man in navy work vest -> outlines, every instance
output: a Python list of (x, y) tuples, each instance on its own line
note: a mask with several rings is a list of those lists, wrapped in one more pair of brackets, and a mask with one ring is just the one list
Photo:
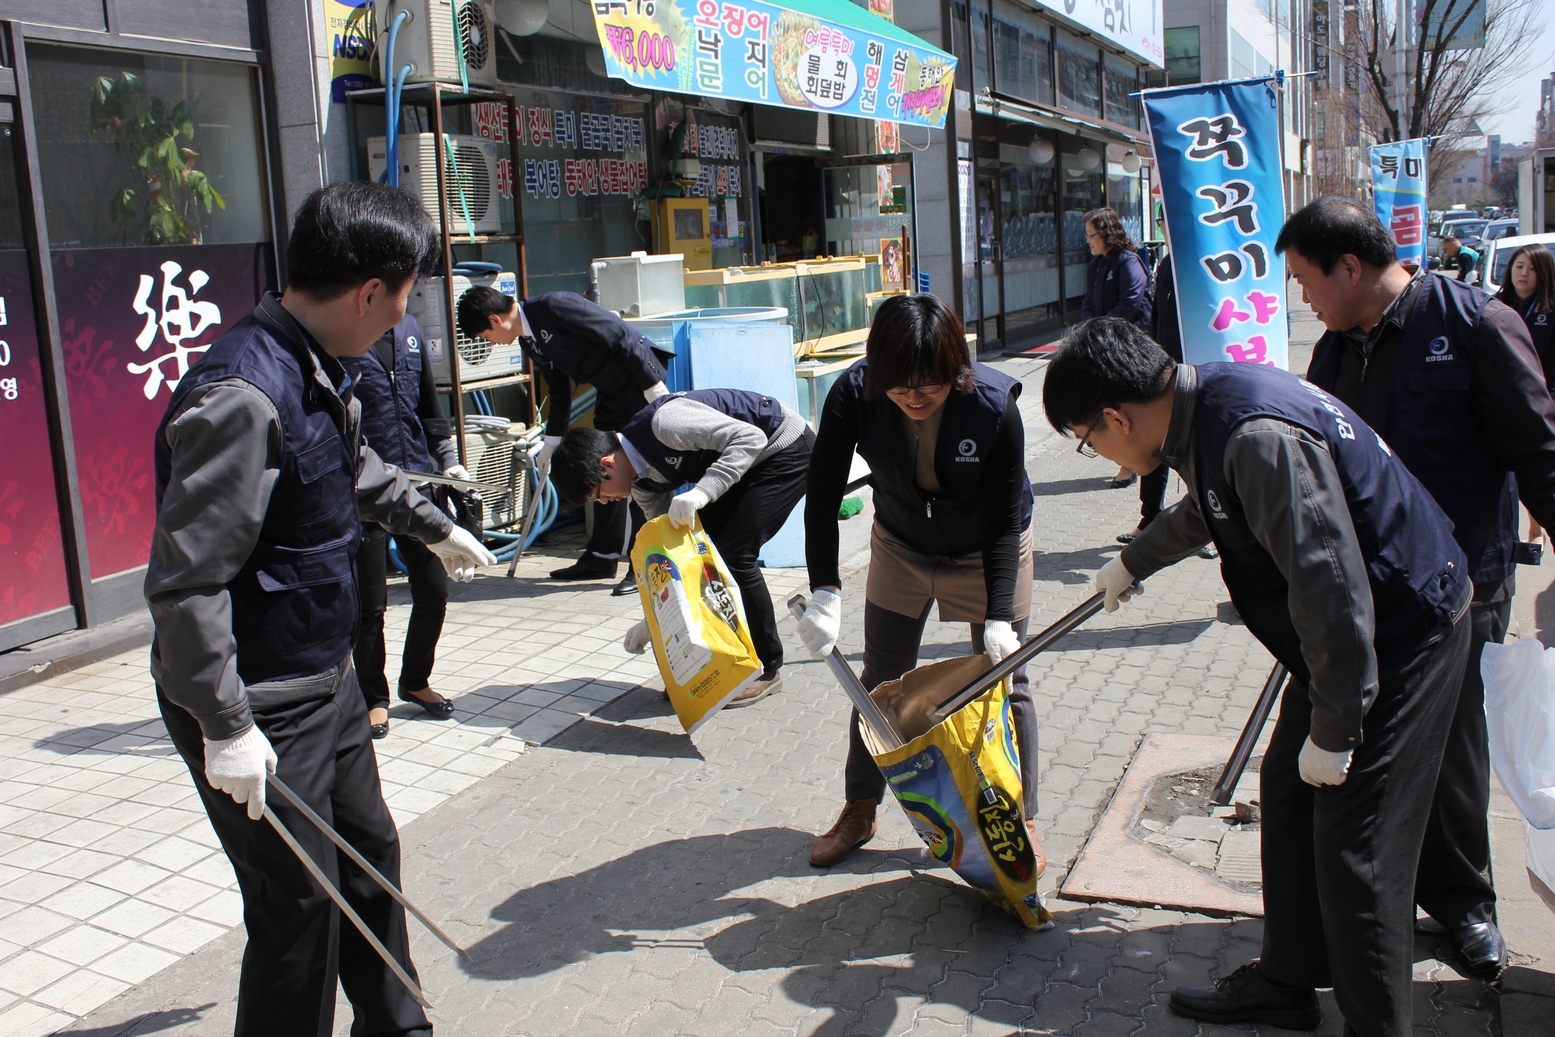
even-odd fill
[[(543, 480), (549, 470), (551, 456), (570, 427), (573, 393), (578, 384), (591, 384), (596, 392), (594, 428), (616, 432), (648, 403), (666, 394), (664, 364), (668, 361), (643, 334), (615, 314), (572, 292), (551, 292), (520, 301), (483, 286), (470, 289), (458, 300), (459, 329), (469, 337), (482, 337), (495, 344), (509, 344), (520, 337), (537, 373), (544, 377), (549, 388), (549, 409), (543, 446), (536, 459)], [(622, 500), (594, 503), (594, 527), (581, 559), (571, 566), (551, 572), (551, 578), (561, 580), (590, 580), (613, 577), (619, 561), (627, 558), (627, 574), (612, 592), (618, 596), (636, 593), (636, 581), (628, 559), (631, 545), (644, 517), (633, 501)]]
[[(407, 314), (395, 327), (384, 333), (364, 356), (340, 358), (352, 380), (352, 393), (361, 406), (361, 438), (385, 463), (414, 472), (435, 472), (467, 480), (470, 475), (460, 462), (451, 422), (445, 417), (430, 364), (423, 350), (424, 335), (415, 317)], [(408, 576), (412, 602), (397, 685), (398, 697), (440, 720), (452, 716), (455, 705), (428, 685), (446, 612), (447, 578), (441, 561), (415, 537), (399, 537), (395, 544)], [(389, 727), (384, 618), (387, 603), (388, 533), (380, 524), (366, 522), (358, 558), (361, 611), (353, 659), (368, 711), (369, 724), (375, 740), (388, 736)]]
[[(456, 578), (466, 579), (493, 556), (360, 442), (360, 409), (339, 358), (360, 355), (403, 317), (407, 295), (435, 256), (435, 231), (419, 199), (405, 191), (369, 183), (338, 183), (308, 195), (297, 213), (287, 251), (289, 285), (223, 334), (177, 386), (155, 440), (158, 514), (144, 590), (156, 630), (150, 659), (161, 713), (238, 876), (248, 937), (238, 994), (237, 1037), (326, 1037), (332, 1032), (337, 977), (356, 1011), (353, 1032), (378, 1035), (431, 1035), (431, 1024), (409, 993), (265, 821), (267, 775), (273, 771), (391, 881), (399, 882), (398, 834), (382, 798), (363, 700), (350, 659), (360, 603), (354, 567), (363, 518), (426, 542)], [(412, 975), (403, 910), (279, 795), (268, 804), (402, 966)]]
[(1307, 377), (1349, 405), (1388, 442), (1452, 520), (1474, 590), (1470, 652), (1419, 864), (1415, 901), (1451, 934), (1459, 967), (1474, 977), (1493, 978), (1504, 963), (1505, 947), (1494, 921), (1495, 893), (1485, 874), (1491, 861), (1488, 823), (1490, 766), (1480, 661), (1485, 643), (1502, 643), (1508, 629), (1518, 558), (1531, 548), (1518, 543), (1519, 496), (1542, 526), (1555, 520), (1555, 407), (1527, 328), (1516, 312), (1478, 289), (1422, 268), (1412, 276), (1396, 260), (1393, 238), (1370, 208), (1342, 198), (1322, 198), (1291, 216), (1276, 243), (1326, 331), (1316, 345)]
[(1163, 462), (1181, 475), (1189, 490), (1096, 575), (1110, 610), (1133, 594), (1136, 581), (1195, 553), (1208, 538), (1220, 549), (1223, 580), (1249, 629), (1292, 674), (1261, 770), (1264, 936), (1261, 958), (1204, 989), (1177, 988), (1169, 1003), (1180, 1014), (1215, 1023), (1258, 1022), (1289, 1029), (1316, 1029), (1321, 1019), (1315, 987), (1333, 986), (1347, 1033), (1367, 1037), (1406, 1037), (1411, 1033), (1414, 869), (1467, 655), (1471, 586), (1447, 516), (1389, 448), (1352, 410), (1307, 382), (1269, 366), (1248, 364), (1177, 365), (1137, 328), (1118, 319), (1088, 321), (1069, 335), (1045, 374), (1044, 404), (1052, 426), (1081, 439), (1080, 449), (1145, 473)]
[[(700, 512), (702, 524), (739, 587), (753, 644), (764, 667), (756, 682), (727, 704), (738, 707), (758, 701), (778, 689), (784, 654), (772, 603), (758, 560), (760, 548), (780, 530), (805, 491), (810, 455), (815, 438), (800, 415), (778, 400), (745, 390), (709, 389), (671, 394), (648, 404), (616, 433), (584, 428), (569, 431), (555, 455), (552, 477), (559, 493), (574, 503), (584, 499), (621, 500), (630, 495), (650, 519), (667, 513), (674, 525), (691, 526)], [(641, 620), (625, 635), (624, 646), (632, 653), (643, 653), (650, 643), (647, 622)]]

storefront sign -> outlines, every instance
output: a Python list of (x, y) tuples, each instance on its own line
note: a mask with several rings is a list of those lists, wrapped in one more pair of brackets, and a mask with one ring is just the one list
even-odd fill
[(1427, 224), (1427, 171), (1426, 152), (1428, 137), (1407, 140), (1368, 147), (1375, 210), (1380, 221), (1390, 229), (1395, 241), (1398, 261), (1405, 266), (1418, 267), (1425, 263), (1425, 235)]
[(5, 462), (0, 471), (0, 625), (38, 615), (70, 604), (48, 419), (44, 397), (27, 254), (21, 250), (0, 251), (0, 443), (4, 444)]
[(54, 251), (53, 263), (78, 474), (92, 576), (98, 578), (146, 564), (155, 518), (154, 434), (178, 383), (220, 333), (251, 312), (269, 283), (269, 244), (105, 248)]
[(837, 21), (827, 21), (760, 0), (739, 4), (718, 0), (594, 0), (593, 7), (608, 74), (641, 88), (727, 98), (755, 103), (941, 127), (951, 98), (955, 59), (891, 24), (851, 4), (836, 4)]
[(374, 64), (374, 43), (370, 30), (372, 10), (368, 0), (324, 0), (330, 49), (331, 103), (345, 103), (347, 91), (377, 86)]
[(1066, 16), (1105, 39), (1146, 60), (1157, 68), (1164, 67), (1164, 38), (1163, 0), (1033, 0), (1038, 6)]
[(1261, 78), (1145, 91), (1143, 99), (1160, 177), (1186, 363), (1193, 364), (1224, 361), (1267, 363), (1286, 368), (1288, 343), (1284, 269), (1273, 248), (1285, 215), (1279, 144), (1280, 125), (1274, 79)]

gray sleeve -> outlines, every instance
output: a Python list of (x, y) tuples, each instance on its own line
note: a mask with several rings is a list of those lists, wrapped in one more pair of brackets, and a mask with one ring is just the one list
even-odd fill
[(430, 500), (419, 493), (399, 468), (386, 464), (365, 442), (360, 448), (356, 486), (359, 508), (364, 519), (377, 523), (393, 534), (411, 536), (426, 543), (436, 543), (449, 537), (453, 521)]
[(708, 495), (710, 501), (716, 500), (729, 489), (749, 470), (768, 443), (768, 437), (754, 425), (728, 416), (709, 406), (689, 399), (675, 399), (662, 405), (653, 417), (652, 430), (658, 441), (673, 449), (715, 451), (719, 456), (695, 485)]
[(238, 675), (231, 601), (226, 585), (238, 574), (256, 546), (280, 467), (282, 436), (279, 417), (269, 398), (246, 382), (222, 381), (195, 389), (164, 432), (171, 454), (171, 469), (158, 512), (144, 588), (155, 629), (154, 676), (168, 699), (194, 716), (206, 738), (214, 740), (237, 736), (253, 726), (246, 689)]
[(451, 436), (445, 438), (433, 440), (430, 444), (430, 451), (437, 466), (437, 475), (445, 472), (450, 468), (460, 463), (456, 439)]
[(1326, 445), (1306, 431), (1276, 420), (1260, 419), (1236, 428), (1227, 446), (1224, 463), (1226, 479), (1242, 504), (1251, 532), (1269, 553), (1288, 583), (1288, 607), (1311, 678), (1308, 690), (1312, 701), (1311, 739), (1318, 747), (1332, 752), (1353, 749), (1361, 740), (1363, 718), (1378, 693), (1379, 679), (1374, 647), (1375, 618), (1369, 578), (1338, 471)]
[(651, 520), (667, 513), (673, 493), (665, 491), (656, 491), (640, 488), (634, 485), (632, 492), (632, 498), (639, 505), (647, 519)]
[(1134, 541), (1124, 547), (1119, 558), (1136, 580), (1141, 580), (1196, 553), (1211, 539), (1195, 494), (1190, 492), (1175, 504), (1159, 513)]

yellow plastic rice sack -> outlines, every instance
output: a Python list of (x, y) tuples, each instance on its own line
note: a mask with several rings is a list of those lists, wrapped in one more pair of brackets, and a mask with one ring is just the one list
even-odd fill
[(758, 677), (763, 669), (751, 639), (738, 588), (698, 520), (690, 529), (673, 525), (666, 515), (647, 522), (638, 534), (631, 555), (653, 647), (669, 698), (686, 732), (691, 733)]
[(871, 694), (908, 742), (902, 748), (886, 752), (864, 724), (864, 739), (895, 797), (933, 856), (949, 866), (965, 881), (1032, 930), (1049, 928), (1054, 918), (1038, 900), (1035, 856), (1022, 815), (1023, 791), (1006, 680), (934, 726), (928, 712), (989, 669), (987, 656), (977, 655), (924, 665), (896, 680), (881, 685)]

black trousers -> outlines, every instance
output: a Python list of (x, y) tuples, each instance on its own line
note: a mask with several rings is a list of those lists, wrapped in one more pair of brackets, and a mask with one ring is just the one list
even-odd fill
[(593, 509), (593, 527), (585, 548), (585, 558), (601, 563), (616, 564), (629, 556), (631, 547), (646, 518), (636, 501), (629, 499), (606, 503), (595, 501), (587, 505)]
[(1295, 986), (1332, 987), (1349, 1031), (1363, 1037), (1408, 1037), (1411, 1033), (1415, 869), (1468, 652), (1471, 622), (1465, 614), (1445, 637), (1419, 651), (1406, 665), (1382, 673), (1379, 693), (1363, 720), (1363, 742), (1355, 748), (1346, 782), (1317, 789), (1299, 778), (1298, 755), (1310, 732), (1312, 705), (1305, 686), (1293, 680), (1287, 688), (1261, 771), (1263, 893), (1266, 916), (1260, 969), (1273, 980)]
[(1171, 471), (1170, 467), (1163, 463), (1150, 473), (1141, 476), (1140, 485), (1141, 516), (1139, 527), (1143, 531), (1163, 509)]
[[(918, 617), (906, 616), (866, 601), (863, 685), (871, 691), (883, 683), (900, 677), (917, 666), (917, 656), (928, 615), (933, 606), (932, 600)], [(1012, 674), (1010, 700), (1023, 788), (1023, 812), (1027, 820), (1035, 816), (1038, 805), (1038, 725), (1026, 669), (1023, 665)], [(886, 782), (862, 739), (860, 714), (854, 709), (850, 723), (849, 747), (845, 769), (845, 798), (849, 801), (872, 799), (879, 803), (885, 796)], [(973, 652), (984, 651), (983, 624), (970, 624)], [(1011, 624), (1016, 634), (1024, 641), (1030, 619)]]
[[(245, 808), (207, 784), (201, 730), (192, 715), (167, 700), (158, 689), (158, 704), (172, 741), (187, 764), (216, 833), (235, 870), (243, 898), (247, 941), (239, 984), (235, 1037), (328, 1037), (333, 1031), (337, 977), (354, 1009), (353, 1037), (432, 1034), (432, 1027), (421, 1008), (265, 821), (250, 821)], [(363, 701), (349, 658), (325, 674), (297, 681), (252, 685), (249, 690), (256, 723), (279, 757), (276, 774), (394, 884), (400, 882), (398, 833), (383, 799)], [(417, 974), (409, 955), (404, 911), (279, 794), (270, 792), (266, 802), (412, 978)]]
[[(435, 660), (436, 649), (446, 615), (448, 584), (446, 571), (440, 560), (420, 541), (410, 537), (398, 537), (399, 554), (407, 567), (412, 598), (412, 608), (403, 649), (398, 688), (406, 692), (427, 689)], [(381, 527), (371, 526), (366, 529), (357, 560), (361, 605), (353, 656), (361, 690), (368, 708), (387, 707), (390, 697), (386, 674), (386, 652), (384, 624), (387, 597), (388, 535)]]
[(762, 546), (780, 530), (805, 492), (810, 455), (815, 435), (807, 428), (801, 439), (752, 467), (731, 489), (701, 510), (700, 521), (739, 587), (753, 643), (768, 677), (784, 663), (784, 653), (771, 597), (758, 562)]
[(1448, 929), (1493, 920), (1496, 894), (1485, 874), (1491, 862), (1488, 817), (1490, 797), (1490, 764), (1480, 661), (1486, 643), (1503, 643), (1509, 626), (1512, 588), (1510, 578), (1506, 584), (1476, 590), (1476, 598), (1503, 599), (1476, 601), (1471, 605), (1471, 630), (1468, 660), (1445, 750), (1420, 859), (1415, 891), (1415, 902)]

